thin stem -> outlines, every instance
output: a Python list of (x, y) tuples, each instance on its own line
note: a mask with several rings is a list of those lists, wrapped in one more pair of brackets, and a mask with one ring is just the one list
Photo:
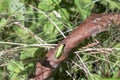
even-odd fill
[(7, 42), (0, 41), (0, 44), (10, 45), (14, 45), (27, 47), (48, 47), (52, 48), (58, 44), (27, 44), (19, 43)]
[(37, 8), (31, 5), (28, 5), (32, 8), (35, 9), (47, 17), (49, 20), (56, 28), (61, 34), (65, 39), (66, 37), (64, 34), (56, 24), (55, 22), (54, 24), (54, 22), (44, 11), (40, 10)]
[(40, 43), (45, 43), (43, 44), (47, 43), (41, 39), (41, 38), (36, 35), (30, 30), (22, 25), (22, 24), (18, 22), (15, 22), (13, 23), (19, 26), (23, 29), (28, 32)]

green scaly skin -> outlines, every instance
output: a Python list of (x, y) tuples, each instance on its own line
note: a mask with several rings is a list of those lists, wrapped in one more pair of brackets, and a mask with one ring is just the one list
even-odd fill
[(60, 44), (60, 45), (57, 50), (54, 57), (55, 59), (59, 59), (63, 52), (64, 46), (64, 44)]

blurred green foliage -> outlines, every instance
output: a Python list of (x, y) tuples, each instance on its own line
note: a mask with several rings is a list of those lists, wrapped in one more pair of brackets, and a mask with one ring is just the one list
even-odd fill
[[(115, 12), (119, 10), (120, 9), (119, 0), (0, 0), (0, 41), (17, 43), (22, 44), (47, 44), (51, 43), (55, 44), (57, 43), (64, 38), (60, 32), (56, 27), (57, 27), (66, 35), (80, 23), (88, 17), (91, 13), (110, 12)], [(35, 63), (42, 58), (45, 54), (48, 48), (49, 47), (30, 47), (11, 45), (4, 44), (0, 43), (0, 51), (1, 49), (0, 55), (3, 51), (6, 55), (0, 56), (0, 76), (1, 80), (26, 80), (29, 78), (33, 77), (35, 74)], [(117, 64), (120, 63), (119, 57), (116, 57), (117, 55), (119, 56), (119, 54), (113, 55), (109, 55), (110, 59), (110, 61), (115, 63), (116, 64), (110, 63), (109, 62), (107, 66), (106, 63), (106, 57), (103, 55), (92, 56), (85, 53), (82, 54), (82, 59), (87, 62), (87, 66), (90, 71), (92, 76), (88, 77), (86, 77), (84, 72), (83, 70), (79, 68), (74, 64), (73, 65), (64, 63), (56, 71), (53, 78), (56, 80), (62, 79), (67, 80), (84, 80), (87, 78), (90, 80), (92, 80), (97, 77), (98, 79), (101, 77), (116, 77), (119, 67)], [(103, 44), (101, 45), (104, 47), (110, 47), (104, 45), (113, 42), (111, 41), (103, 40), (104, 38), (100, 36), (101, 40)], [(95, 68), (99, 68), (95, 72), (96, 74), (92, 73), (93, 70), (92, 63), (94, 64), (94, 60), (97, 60), (98, 58), (99, 60), (95, 66)], [(120, 44), (118, 40), (112, 47), (116, 47), (114, 48), (120, 47)], [(65, 73), (63, 73), (67, 70), (70, 72), (71, 76)], [(110, 69), (110, 74), (111, 76), (106, 76)], [(80, 60), (76, 60), (75, 59), (76, 63), (80, 64), (79, 61)], [(74, 56), (71, 57), (70, 55), (70, 61), (73, 57)], [(112, 78), (109, 80), (117, 80)], [(104, 71), (105, 75), (104, 75), (102, 71)], [(87, 44), (90, 41), (88, 40)], [(110, 68), (108, 68), (108, 66), (109, 65)], [(115, 53), (119, 53), (119, 50), (118, 52)], [(97, 66), (100, 65), (101, 63), (101, 66)], [(107, 80), (109, 79), (104, 79)]]

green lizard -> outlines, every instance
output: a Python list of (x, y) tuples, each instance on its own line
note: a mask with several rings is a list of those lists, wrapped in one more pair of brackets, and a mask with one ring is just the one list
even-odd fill
[(60, 44), (60, 45), (55, 53), (55, 54), (54, 58), (59, 59), (63, 52), (64, 47), (65, 45), (64, 44)]

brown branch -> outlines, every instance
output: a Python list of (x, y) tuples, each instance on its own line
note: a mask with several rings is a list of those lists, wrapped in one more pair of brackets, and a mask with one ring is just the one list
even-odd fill
[[(80, 43), (87, 38), (91, 36), (97, 35), (96, 34), (109, 29), (108, 27), (113, 24), (116, 25), (120, 25), (120, 14), (107, 14), (101, 13), (103, 14), (94, 14), (87, 18), (83, 23), (78, 26), (78, 28), (74, 29), (67, 37), (58, 44), (55, 48), (50, 50), (46, 55), (42, 61), (37, 63), (36, 66), (36, 75), (35, 79), (38, 80), (44, 80), (49, 77), (52, 73), (52, 72), (62, 61), (66, 59), (73, 48), (74, 48)], [(60, 44), (64, 44), (65, 46), (63, 50), (63, 52), (59, 59), (55, 59), (54, 56), (56, 51)]]

